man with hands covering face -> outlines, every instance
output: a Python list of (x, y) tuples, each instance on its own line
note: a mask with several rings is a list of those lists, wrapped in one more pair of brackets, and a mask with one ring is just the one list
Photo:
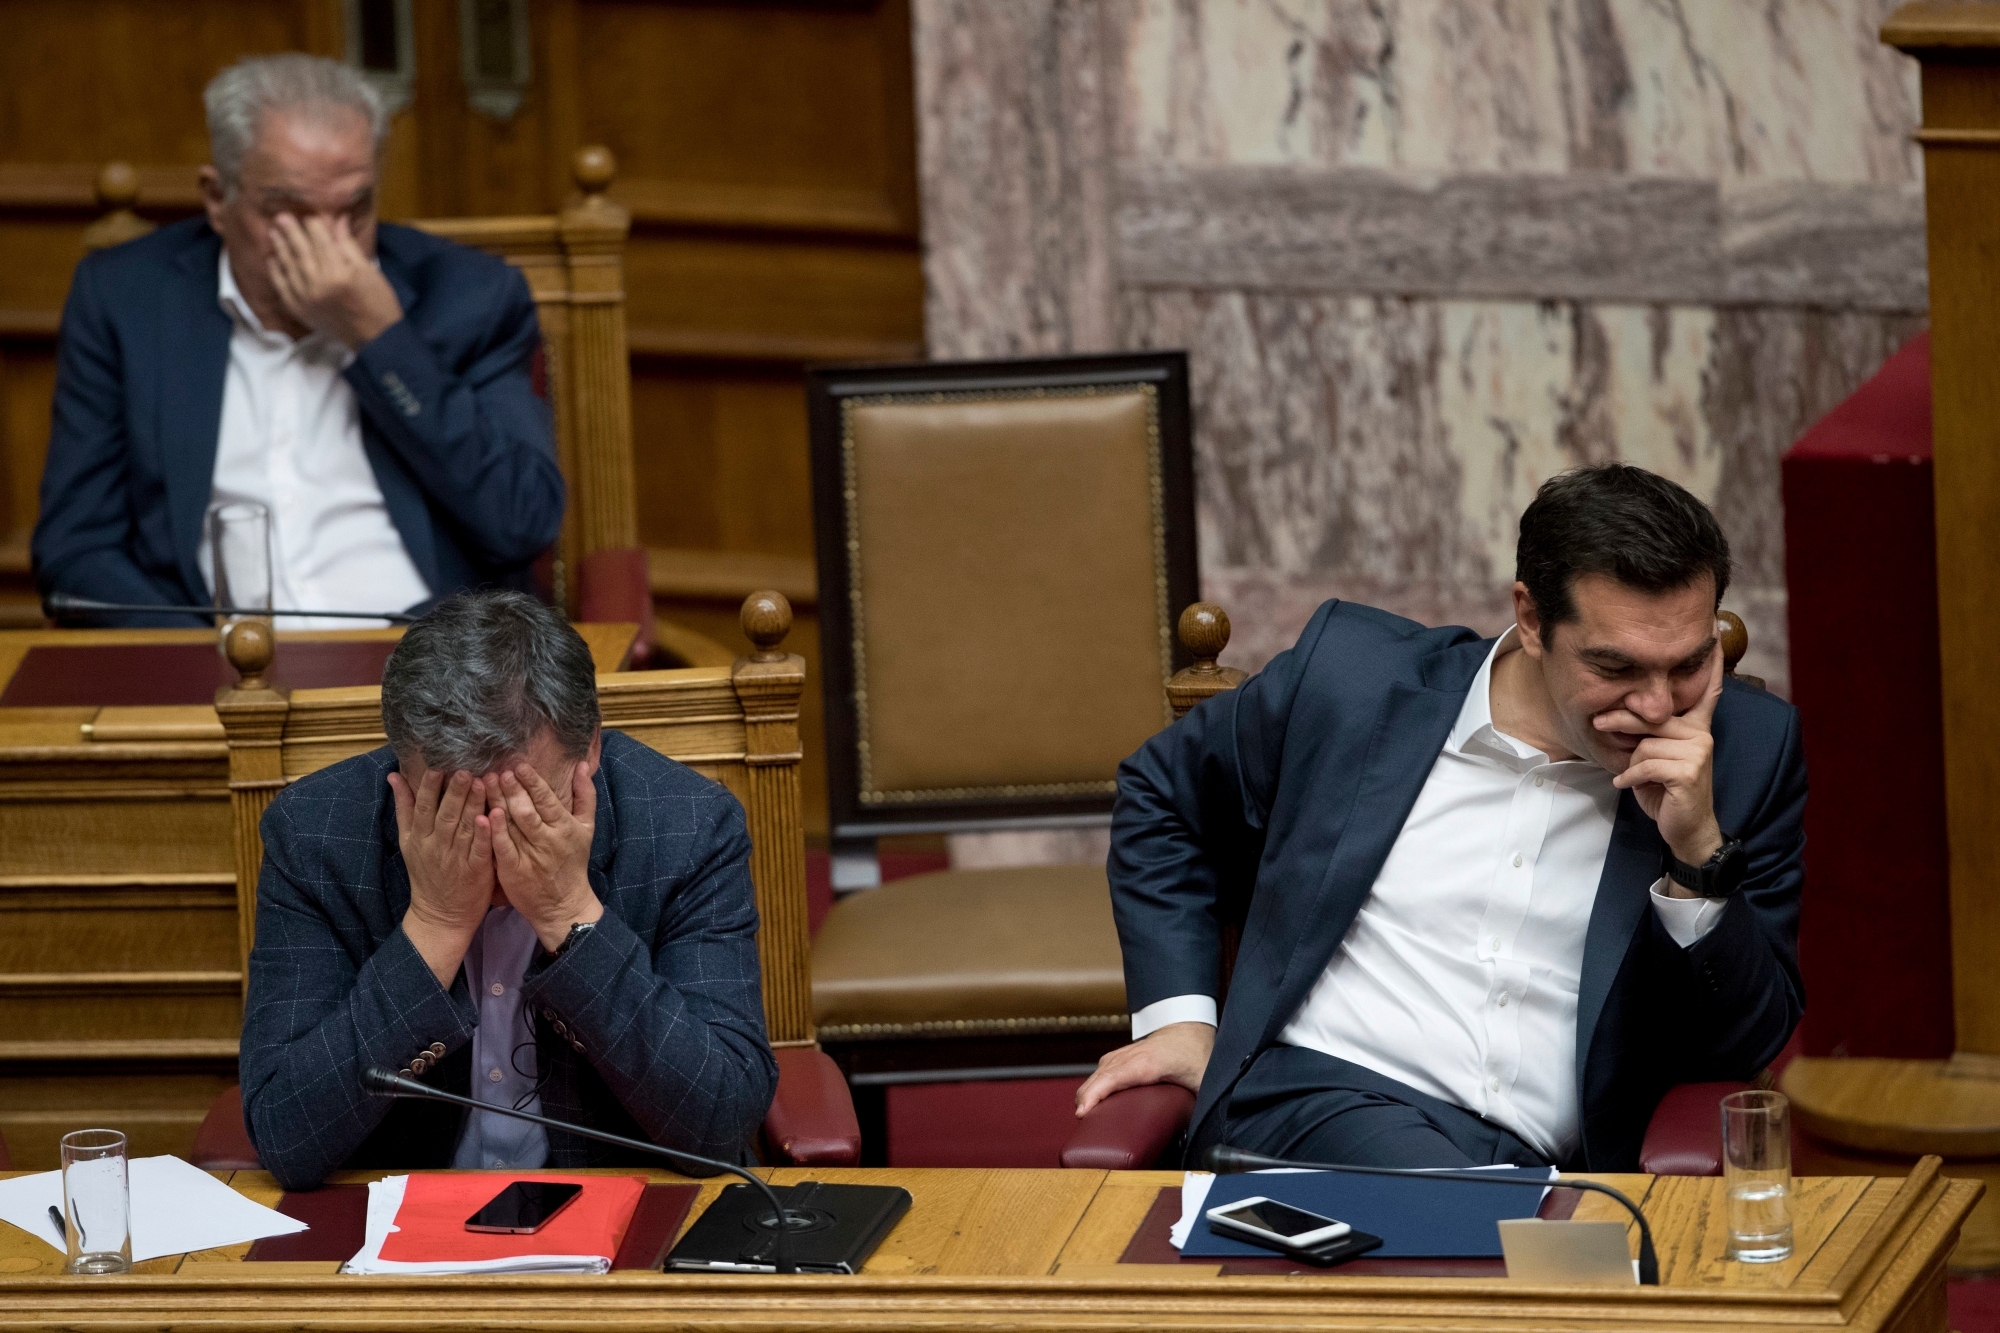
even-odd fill
[[(1196, 1092), (1190, 1155), (1219, 1142), (1292, 1158), (1420, 1168), (1516, 1163), (1634, 1171), (1647, 1119), (1673, 1083), (1752, 1077), (1781, 1050), (1803, 1011), (1796, 945), (1806, 780), (1795, 709), (1725, 674), (1716, 615), (1730, 572), (1728, 544), (1708, 508), (1676, 484), (1632, 466), (1606, 465), (1551, 478), (1522, 517), (1511, 628), (1494, 640), (1333, 601), (1319, 609), (1295, 646), (1240, 688), (1206, 701), (1122, 766), (1109, 869), (1135, 1041), (1106, 1056), (1078, 1093), (1079, 1116), (1128, 1087), (1171, 1081)], [(1247, 915), (1225, 998), (1219, 968), (1222, 918), (1247, 897)]]
[(464, 1095), (714, 1157), (740, 1159), (775, 1090), (775, 1063), (765, 1039), (747, 833), (740, 805), (721, 787), (620, 734), (600, 730), (589, 649), (560, 616), (522, 593), (487, 592), (450, 599), (409, 630), (384, 669), (383, 715), (390, 746), (309, 775), (276, 798), (262, 823), (265, 851), (241, 1053), (245, 1118), (262, 1161), (289, 1189), (310, 1186), (340, 1167), (540, 1168), (626, 1164), (622, 1150), (503, 1117), (368, 1095), (359, 1072), (377, 1063)]

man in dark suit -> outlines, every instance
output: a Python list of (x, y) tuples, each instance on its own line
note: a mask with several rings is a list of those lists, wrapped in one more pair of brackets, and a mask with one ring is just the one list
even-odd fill
[(712, 1157), (740, 1160), (775, 1091), (776, 1063), (765, 1039), (747, 829), (741, 805), (723, 788), (619, 733), (600, 731), (593, 664), (583, 640), (553, 611), (522, 592), (490, 591), (451, 598), (410, 629), (384, 669), (383, 722), (391, 745), (311, 774), (279, 794), (261, 822), (264, 851), (240, 1057), (245, 1120), (261, 1160), (286, 1188), (309, 1188), (340, 1167), (485, 1169), (658, 1164), (591, 1140), (445, 1104), (372, 1097), (360, 1076), (381, 1064), (445, 1090)]
[[(1806, 776), (1795, 709), (1723, 673), (1716, 612), (1729, 575), (1728, 545), (1708, 508), (1671, 481), (1613, 464), (1552, 478), (1521, 519), (1512, 628), (1490, 641), (1337, 601), (1321, 606), (1294, 647), (1237, 690), (1206, 701), (1122, 766), (1109, 867), (1136, 1041), (1107, 1056), (1079, 1094), (1079, 1113), (1120, 1088), (1171, 1080), (1197, 1091), (1190, 1152), (1221, 1142), (1300, 1159), (1435, 1168), (1507, 1162), (1635, 1171), (1646, 1123), (1666, 1088), (1681, 1081), (1749, 1078), (1781, 1050), (1803, 1011), (1796, 948)], [(1221, 918), (1248, 893), (1247, 917), (1221, 1013)]]
[[(39, 589), (133, 605), (209, 604), (216, 574), (203, 530), (210, 507), (251, 502), (269, 512), (272, 606), (391, 612), (476, 586), (526, 587), (532, 562), (556, 537), (565, 503), (548, 408), (531, 387), (531, 361), (540, 342), (533, 301), (520, 274), (495, 257), (376, 220), (377, 163), (386, 120), (378, 95), (354, 69), (310, 56), (286, 55), (248, 59), (218, 75), (206, 92), (213, 162), (200, 173), (206, 214), (85, 259), (77, 268), (62, 323), (52, 432), (32, 550)], [(99, 623), (189, 626), (191, 617), (165, 613), (112, 616)]]

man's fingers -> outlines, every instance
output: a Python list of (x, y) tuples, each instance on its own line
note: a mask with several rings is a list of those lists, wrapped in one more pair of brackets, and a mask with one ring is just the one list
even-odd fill
[(513, 841), (504, 805), (499, 805), (490, 809), (483, 820), (489, 827), (489, 834), (496, 868), (510, 872), (518, 863), (520, 854)]
[(415, 835), (415, 803), (414, 794), (399, 772), (392, 771), (388, 776), (388, 783), (392, 790), (400, 840), (406, 840)]
[(461, 856), (469, 854), (477, 833), (476, 824), (477, 815), (484, 807), (485, 778), (475, 778), (467, 784), (462, 807), (454, 822), (454, 849)]
[(1708, 684), (1701, 699), (1685, 716), (1686, 720), (1706, 731), (1710, 729), (1714, 712), (1722, 692), (1725, 666), (1720, 637), (1721, 625), (1718, 621), (1718, 637), (1711, 656)]
[(466, 798), (471, 786), (471, 775), (462, 770), (452, 773), (445, 786), (437, 808), (436, 825), (448, 834), (455, 831), (466, 806)]
[(544, 823), (560, 823), (565, 813), (562, 804), (553, 790), (533, 766), (524, 763), (516, 766), (514, 773), (537, 814)]
[(594, 827), (594, 817), (596, 805), (595, 787), (591, 775), (586, 772), (584, 764), (579, 763), (572, 769), (572, 812), (575, 819), (587, 827)]
[(501, 782), (507, 817), (511, 822), (519, 825), (525, 835), (532, 835), (543, 822), (532, 799), (515, 770), (502, 771)]
[(1658, 785), (1664, 789), (1687, 785), (1693, 776), (1683, 762), (1671, 760), (1655, 759), (1632, 764), (1614, 778), (1613, 785), (1620, 788), (1635, 788), (1645, 785)]
[(433, 767), (427, 770), (415, 794), (414, 810), (416, 831), (419, 837), (429, 837), (434, 828), (440, 793), (443, 783), (443, 774)]

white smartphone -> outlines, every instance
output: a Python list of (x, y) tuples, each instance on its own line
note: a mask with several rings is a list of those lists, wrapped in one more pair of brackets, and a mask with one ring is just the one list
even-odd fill
[(1206, 1216), (1211, 1225), (1266, 1244), (1291, 1249), (1311, 1249), (1345, 1236), (1352, 1229), (1348, 1224), (1262, 1196), (1255, 1196), (1207, 1210)]

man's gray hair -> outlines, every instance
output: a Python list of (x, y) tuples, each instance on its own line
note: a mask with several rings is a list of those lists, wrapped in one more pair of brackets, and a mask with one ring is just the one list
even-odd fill
[(567, 759), (580, 759), (588, 752), (600, 720), (593, 661), (585, 641), (561, 616), (526, 593), (486, 590), (452, 597), (412, 625), (387, 661), (381, 682), (384, 731), (400, 758), (420, 757), (429, 768), (485, 774), (523, 751), (546, 729)]
[(365, 118), (378, 152), (389, 121), (381, 96), (358, 70), (335, 60), (298, 53), (248, 57), (217, 74), (205, 88), (204, 99), (213, 163), (227, 192), (236, 191), (243, 161), (254, 141), (263, 113), (282, 108), (322, 117), (338, 109), (359, 113)]

